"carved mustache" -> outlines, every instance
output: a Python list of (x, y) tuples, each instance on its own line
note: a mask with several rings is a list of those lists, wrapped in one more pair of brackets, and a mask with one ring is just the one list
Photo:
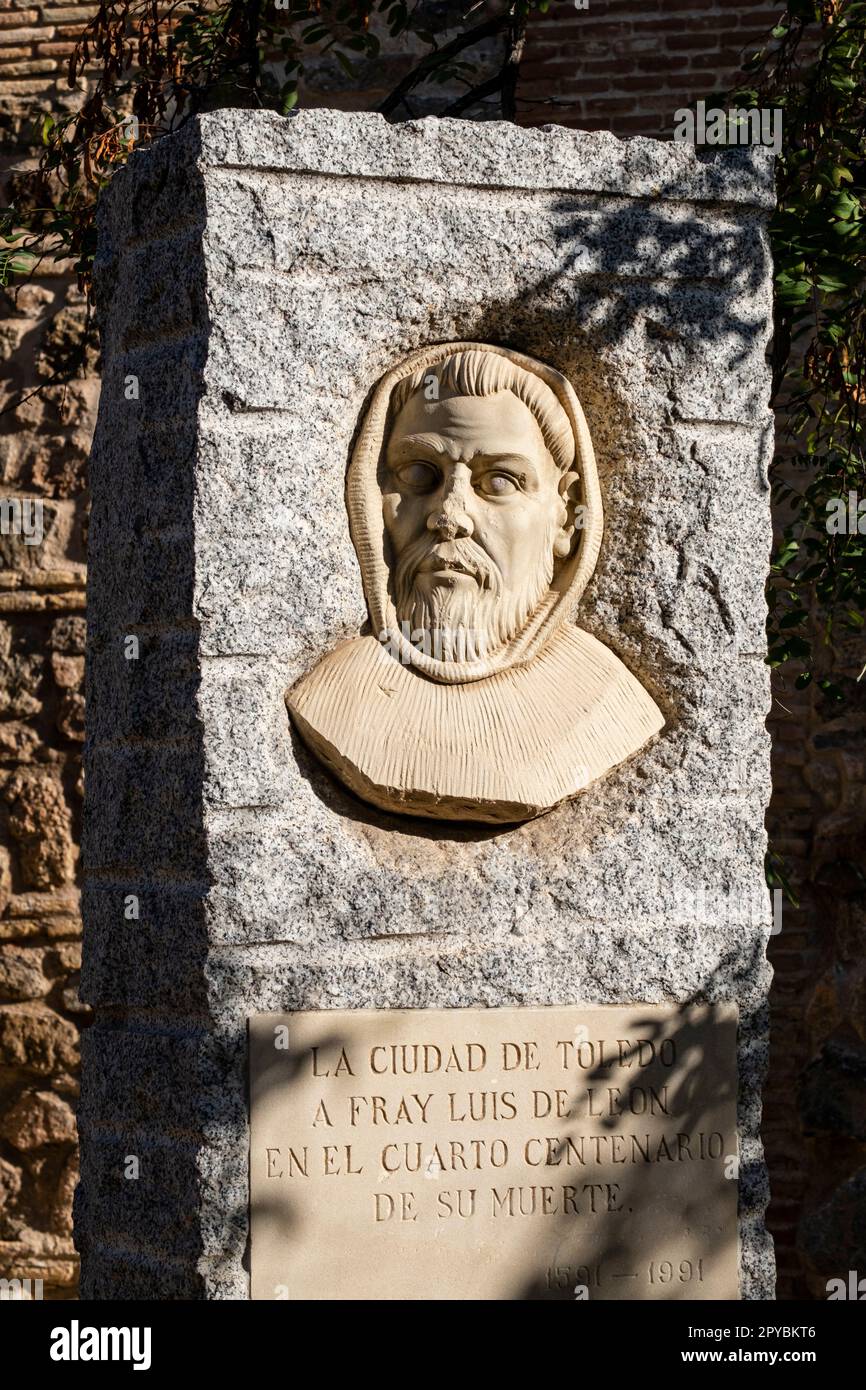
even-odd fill
[(473, 577), (481, 589), (489, 591), (495, 596), (502, 592), (502, 574), (490, 556), (479, 545), (469, 538), (461, 538), (449, 541), (433, 541), (428, 535), (423, 535), (409, 545), (398, 559), (395, 576), (395, 585), (398, 607), (411, 596), (417, 576), (426, 560), (434, 558)]

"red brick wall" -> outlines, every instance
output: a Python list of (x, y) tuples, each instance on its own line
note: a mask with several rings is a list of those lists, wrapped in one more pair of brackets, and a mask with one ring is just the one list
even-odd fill
[(64, 4), (61, 0), (53, 4), (29, 4), (24, 0), (0, 0), (0, 118), (5, 133), (14, 134), (27, 127), (31, 104), (43, 110), (46, 97), (54, 108), (67, 108), (78, 99), (75, 91), (70, 91), (65, 80), (65, 73), (76, 38), (87, 19), (96, 12), (97, 6)]
[(588, 129), (608, 129), (621, 136), (642, 135), (671, 138), (675, 110), (727, 88), (743, 54), (754, 52), (763, 42), (783, 6), (779, 3), (746, 3), (742, 0), (592, 0), (585, 11), (556, 0), (548, 14), (534, 20), (527, 41), (518, 92), (520, 121), (525, 124), (556, 123)]

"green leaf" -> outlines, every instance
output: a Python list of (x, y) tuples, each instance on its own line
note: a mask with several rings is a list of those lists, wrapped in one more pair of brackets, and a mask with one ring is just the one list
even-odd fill
[(799, 625), (803, 623), (809, 616), (805, 610), (801, 609), (786, 614), (779, 622), (779, 628), (784, 629)]
[(838, 701), (844, 699), (844, 692), (839, 686), (829, 679), (823, 679), (818, 682), (820, 688), (827, 697)]

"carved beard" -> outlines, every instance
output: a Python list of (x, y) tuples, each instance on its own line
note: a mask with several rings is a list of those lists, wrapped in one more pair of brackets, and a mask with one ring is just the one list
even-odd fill
[[(553, 540), (557, 525), (550, 526), (535, 569), (517, 591), (505, 590), (502, 574), (490, 556), (472, 539), (437, 541), (427, 534), (410, 544), (398, 559), (394, 579), (396, 615), (411, 641), (429, 654), (441, 660), (470, 660), (488, 657), (518, 634), (550, 587), (554, 569)], [(442, 558), (458, 564), (475, 578), (476, 589), (438, 583), (429, 589), (415, 583), (421, 562), (433, 551)]]

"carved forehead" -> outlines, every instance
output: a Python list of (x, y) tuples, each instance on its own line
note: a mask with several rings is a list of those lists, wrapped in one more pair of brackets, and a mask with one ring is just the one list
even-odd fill
[(453, 458), (471, 458), (474, 454), (495, 455), (520, 454), (540, 463), (555, 467), (540, 427), (531, 410), (507, 389), (485, 397), (453, 395), (437, 401), (428, 401), (422, 392), (416, 392), (408, 398), (394, 420), (388, 439), (388, 456), (392, 457), (411, 449), (415, 440), (434, 451), (441, 450)]
[[(441, 401), (453, 397), (484, 399), (507, 392), (527, 407), (540, 429), (546, 447), (560, 472), (570, 470), (574, 465), (576, 442), (569, 417), (554, 391), (542, 377), (510, 357), (480, 346), (451, 352), (438, 362), (415, 370), (398, 381), (392, 389), (390, 404), (390, 417), (392, 422), (412, 397), (418, 395), (432, 404), (431, 396)], [(562, 377), (563, 388), (567, 391), (569, 386)]]

